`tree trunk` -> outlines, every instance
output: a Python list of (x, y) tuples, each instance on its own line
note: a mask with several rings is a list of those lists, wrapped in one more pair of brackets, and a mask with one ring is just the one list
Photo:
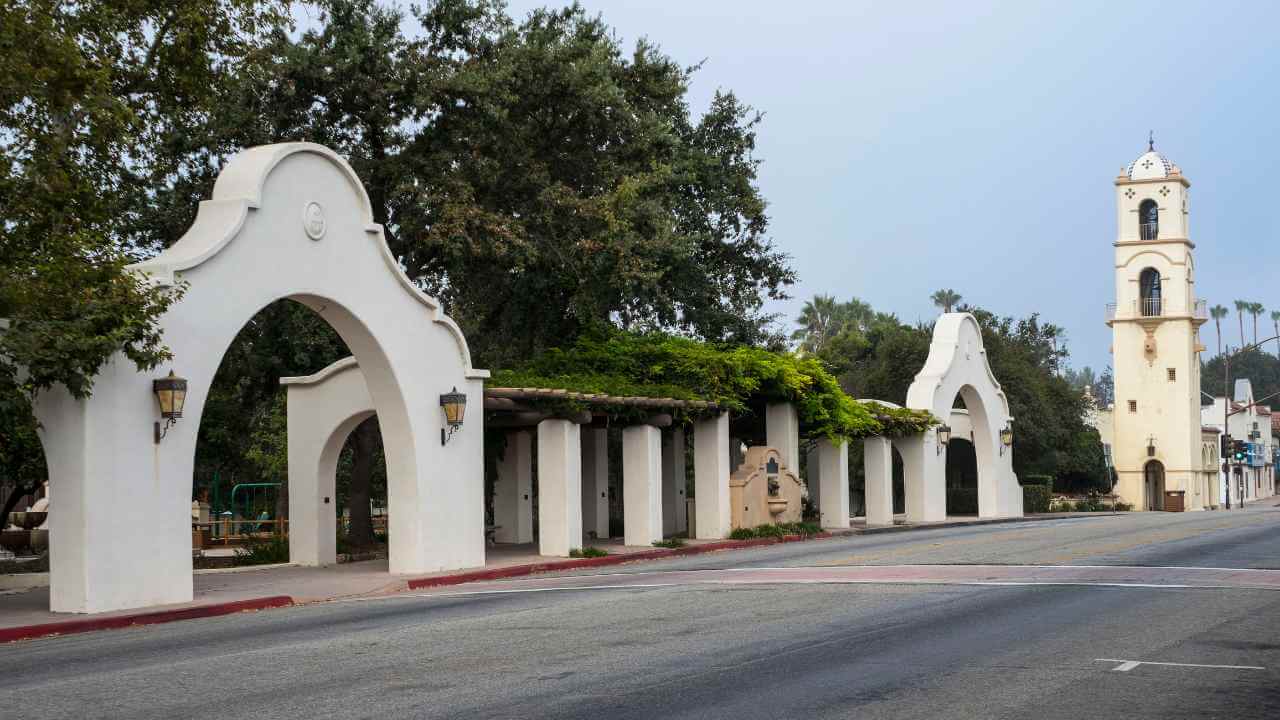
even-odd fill
[(350, 515), (350, 522), (348, 530), (348, 541), (354, 547), (365, 547), (373, 545), (374, 541), (370, 510), (370, 487), (379, 430), (376, 418), (370, 418), (358, 426), (352, 434), (352, 446), (353, 452), (351, 476), (348, 491), (348, 500)]

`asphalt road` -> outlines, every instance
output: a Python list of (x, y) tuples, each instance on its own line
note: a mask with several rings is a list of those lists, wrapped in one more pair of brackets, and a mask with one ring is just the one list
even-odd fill
[[(377, 600), (337, 603), (0, 645), (0, 718), (257, 718), (749, 718), (1280, 718), (1280, 591), (1237, 587), (1191, 588), (1173, 586), (764, 583), (709, 584), (677, 581), (727, 569), (746, 574), (768, 568), (799, 568), (806, 577), (824, 568), (942, 564), (1203, 567), (1280, 570), (1280, 509), (1235, 512), (1134, 515), (895, 533), (828, 540), (609, 568), (593, 590), (553, 589), (567, 582), (556, 576)], [(665, 582), (647, 583), (659, 571)]]

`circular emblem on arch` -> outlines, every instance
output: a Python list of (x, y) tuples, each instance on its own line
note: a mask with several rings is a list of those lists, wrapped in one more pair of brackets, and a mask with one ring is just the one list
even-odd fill
[(303, 213), (303, 224), (306, 234), (313, 240), (317, 241), (323, 238), (327, 228), (327, 224), (322, 206), (316, 202), (310, 202), (305, 207)]

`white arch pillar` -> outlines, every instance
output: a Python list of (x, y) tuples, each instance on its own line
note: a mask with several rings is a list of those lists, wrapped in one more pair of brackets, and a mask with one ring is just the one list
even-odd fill
[[(968, 313), (947, 313), (940, 316), (935, 325), (928, 358), (908, 390), (907, 407), (929, 411), (942, 422), (950, 419), (957, 396), (962, 398), (971, 423), (978, 468), (978, 490), (979, 516), (986, 518), (1022, 517), (1022, 492), (1012, 465), (1012, 448), (1002, 448), (999, 431), (1013, 422), (1006, 396), (991, 371), (976, 318)], [(936, 432), (928, 431), (922, 435), (898, 442), (906, 469), (908, 519), (915, 521), (931, 521), (945, 518), (945, 483), (946, 451), (938, 448)]]
[[(268, 304), (287, 297), (308, 306), (333, 326), (359, 361), (381, 424), (388, 465), (391, 571), (412, 574), (484, 564), (482, 412), (469, 412), (466, 427), (443, 447), (438, 437), (444, 422), (438, 396), (456, 387), (479, 406), (486, 372), (472, 368), (466, 342), (456, 325), (404, 275), (386, 244), (360, 180), (347, 163), (327, 148), (303, 142), (246, 149), (226, 165), (188, 233), (157, 257), (132, 268), (162, 287), (186, 283), (185, 295), (158, 322), (174, 360), (153, 372), (140, 372), (120, 354), (107, 362), (96, 379), (92, 397), (74, 401), (63, 387), (42, 393), (35, 408), (60, 505), (50, 518), (51, 566), (50, 606), (55, 611), (98, 612), (191, 600), (190, 507), (196, 436), (210, 384), (225, 351), (243, 325)], [(184, 416), (158, 445), (152, 440), (152, 424), (159, 419), (151, 382), (171, 369), (189, 380)]]
[(290, 563), (307, 566), (323, 566), (336, 564), (336, 509), (335, 482), (337, 465), (347, 437), (363, 421), (374, 415), (373, 406), (363, 375), (352, 357), (338, 361), (311, 376), (282, 378), (280, 382), (287, 392), (287, 429), (289, 528)]

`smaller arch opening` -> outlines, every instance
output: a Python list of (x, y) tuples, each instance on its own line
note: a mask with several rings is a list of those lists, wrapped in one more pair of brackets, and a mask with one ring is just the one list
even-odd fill
[(1151, 199), (1146, 199), (1141, 202), (1139, 208), (1139, 234), (1141, 240), (1153, 240), (1157, 239), (1159, 234), (1158, 221), (1158, 207), (1156, 202)]
[(1140, 311), (1142, 316), (1151, 317), (1162, 315), (1162, 298), (1161, 277), (1158, 269), (1147, 267), (1140, 275)]

